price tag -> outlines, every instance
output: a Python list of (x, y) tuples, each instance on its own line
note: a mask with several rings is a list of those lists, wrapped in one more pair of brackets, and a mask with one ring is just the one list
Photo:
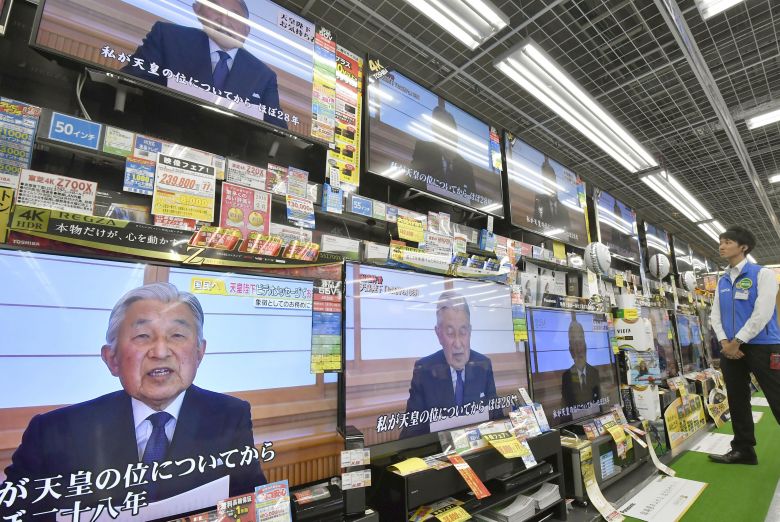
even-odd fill
[(553, 254), (556, 259), (566, 260), (566, 256), (565, 245), (558, 241), (553, 241)]
[(362, 449), (356, 449), (344, 451), (341, 452), (341, 467), (344, 468), (356, 466), (369, 465), (370, 463), (370, 448), (364, 448)]
[(52, 140), (70, 144), (94, 150), (98, 150), (98, 146), (102, 129), (102, 125), (89, 121), (59, 113), (53, 111), (48, 138)]
[(477, 499), (481, 499), (490, 496), (490, 493), (468, 463), (459, 455), (450, 455), (447, 457), (466, 482), (471, 490), (475, 495)]
[(419, 243), (424, 241), (424, 230), (422, 222), (409, 218), (398, 216), (397, 222), (399, 238), (406, 240), (418, 242)]
[(622, 274), (616, 274), (615, 277), (615, 286), (620, 288), (624, 287), (624, 278)]
[(526, 457), (530, 454), (530, 450), (527, 445), (523, 446), (517, 437), (507, 432), (501, 432), (499, 433), (488, 433), (483, 435), (483, 438), (488, 442), (506, 458), (510, 459), (511, 458)]
[(460, 506), (451, 506), (449, 507), (443, 508), (432, 513), (433, 517), (442, 522), (463, 522), (471, 519), (472, 517)]
[(428, 466), (423, 459), (414, 457), (406, 460), (389, 467), (390, 471), (395, 471), (403, 476), (428, 469)]

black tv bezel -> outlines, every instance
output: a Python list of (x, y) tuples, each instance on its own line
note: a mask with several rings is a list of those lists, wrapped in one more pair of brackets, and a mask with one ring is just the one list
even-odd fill
[[(401, 186), (419, 193), (426, 197), (482, 214), (496, 217), (502, 219), (506, 219), (506, 209), (504, 203), (504, 179), (506, 172), (506, 165), (502, 164), (502, 169), (498, 173), (500, 202), (502, 213), (488, 212), (442, 195), (432, 193), (401, 181), (383, 176), (371, 169), (371, 121), (369, 109), (369, 87), (371, 82), (370, 75), (364, 69), (363, 118), (364, 149), (362, 154), (365, 162), (365, 172), (393, 184)], [(449, 103), (485, 125), (490, 129), (495, 129), (499, 136), (499, 152), (503, 151), (503, 133), (496, 126), (477, 117), (457, 104), (445, 99)], [(401, 69), (384, 67), (389, 72), (396, 72), (429, 93), (440, 98), (444, 98), (411, 78)], [(364, 68), (375, 57), (367, 52), (364, 62)]]
[[(534, 402), (544, 405), (537, 400), (533, 384), (534, 373), (531, 364), (531, 340), (533, 335), (533, 324), (531, 315), (534, 310), (555, 311), (566, 313), (585, 313), (596, 316), (601, 315), (607, 321), (606, 312), (599, 312), (587, 310), (575, 310), (560, 308), (530, 306), (526, 308), (526, 321), (529, 338), (526, 344), (526, 358), (528, 369), (529, 392)], [(612, 336), (608, 329), (607, 334), (610, 345), (609, 350), (611, 375), (616, 388), (617, 401), (613, 405), (623, 406), (622, 394), (620, 392), (620, 380), (618, 375), (617, 360), (611, 346)], [(569, 426), (584, 423), (582, 422), (607, 414), (601, 411), (576, 419), (572, 419), (559, 424), (553, 425), (549, 418), (547, 419), (551, 429), (561, 429)]]
[[(685, 272), (693, 270), (692, 249), (689, 243), (681, 239), (678, 240), (677, 237), (673, 236), (674, 240), (672, 244), (672, 249), (674, 253), (674, 273), (680, 275)], [(679, 261), (677, 254), (678, 241), (687, 247), (688, 254), (687, 255), (690, 259), (690, 263), (687, 268), (681, 269)]]
[(8, 27), (8, 23), (10, 19), (10, 14), (13, 3), (13, 0), (5, 0), (5, 1), (0, 10), (0, 36), (4, 36), (6, 31)]
[[(296, 139), (302, 139), (321, 146), (328, 147), (333, 143), (311, 136), (307, 136), (249, 116), (241, 112), (217, 105), (203, 99), (130, 75), (119, 70), (110, 69), (96, 62), (91, 62), (73, 55), (67, 54), (37, 43), (37, 39), (43, 14), (47, 0), (38, 0), (36, 11), (30, 35), (29, 46), (44, 55), (52, 57), (64, 66), (73, 68), (99, 71), (104, 74), (113, 76), (124, 83), (186, 102), (199, 107), (224, 112), (243, 121), (285, 137)], [(309, 19), (294, 12), (296, 16), (304, 19), (318, 27), (316, 23)], [(273, 1), (269, 0), (281, 8), (291, 12), (291, 10)]]
[[(543, 232), (532, 229), (523, 224), (519, 224), (514, 221), (512, 214), (512, 201), (509, 192), (510, 179), (509, 172), (509, 135), (511, 132), (504, 129), (502, 136), (503, 153), (505, 158), (504, 165), (504, 180), (505, 194), (509, 204), (507, 220), (514, 226), (521, 229), (548, 239), (556, 241), (582, 249), (586, 248), (588, 244), (588, 238), (589, 232), (587, 224), (587, 205), (584, 211), (583, 218), (583, 222), (585, 233), (584, 241), (580, 244), (547, 235)], [(572, 169), (564, 165), (556, 159), (549, 158), (571, 172), (581, 180), (587, 193), (588, 182), (580, 176)], [(533, 147), (520, 137), (513, 135), (514, 139), (522, 142), (528, 147), (541, 153), (543, 152)]]
[(631, 259), (617, 253), (611, 253), (612, 257), (637, 266), (641, 265), (640, 261), (642, 257), (638, 230), (639, 224), (639, 217), (634, 209), (617, 198), (609, 192), (594, 186), (594, 203), (596, 219), (597, 223), (596, 223), (599, 234), (600, 237), (602, 233), (602, 224), (598, 208), (598, 198), (601, 193), (607, 194), (627, 209), (634, 212), (635, 218), (634, 224), (637, 229), (637, 235), (633, 237), (636, 248), (636, 259)]

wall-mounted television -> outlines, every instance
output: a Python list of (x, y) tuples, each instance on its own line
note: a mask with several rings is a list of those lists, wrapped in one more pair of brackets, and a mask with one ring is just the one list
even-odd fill
[(366, 444), (379, 448), (371, 455), (388, 454), (389, 448), (427, 446), (426, 437), (438, 441), (435, 432), (506, 416), (509, 410), (507, 398), (517, 395), (518, 387), (528, 387), (524, 344), (514, 341), (510, 291), (508, 286), (490, 282), (451, 278), (349, 263), (346, 276), (345, 369), (345, 420), (364, 434)]
[(581, 312), (535, 308), (528, 308), (529, 346), (528, 356), (531, 374), (531, 388), (534, 401), (541, 403), (551, 427), (561, 426), (585, 419), (607, 411), (614, 405), (620, 405), (619, 392), (615, 362), (610, 342), (606, 315), (602, 313)]
[(384, 74), (370, 79), (368, 88), (369, 140), (368, 168), (372, 173), (473, 209), (498, 216), (504, 216), (501, 179), (500, 140), (498, 134), (487, 124), (394, 70), (386, 70)]
[(648, 250), (648, 257), (651, 257), (656, 254), (664, 254), (669, 258), (671, 251), (668, 233), (662, 228), (644, 221), (646, 242)]
[[(310, 466), (324, 448), (297, 449), (317, 435), (336, 432), (337, 382), (310, 373), (313, 281), (0, 250), (0, 271), (3, 275), (3, 298), (0, 307), (0, 324), (5, 340), (0, 347), (0, 466), (0, 480), (43, 479), (62, 475), (63, 487), (84, 472), (107, 487), (86, 489), (84, 496), (47, 497), (31, 505), (37, 494), (2, 508), (34, 514), (52, 509), (72, 510), (76, 501), (92, 510), (108, 497), (125, 499), (127, 494), (145, 492), (150, 505), (139, 509), (138, 519), (171, 518), (180, 513), (214, 506), (218, 500), (253, 491), (260, 483), (288, 478), (289, 469)], [(162, 472), (153, 482), (112, 480), (140, 462), (158, 463)], [(154, 428), (148, 416), (162, 410), (173, 416), (163, 420), (168, 447), (148, 456)], [(110, 323), (111, 310), (127, 295), (132, 295), (118, 311)], [(259, 463), (267, 449), (275, 454), (273, 460)], [(198, 305), (202, 311), (202, 334), (198, 327)], [(194, 496), (186, 492), (209, 483)], [(336, 458), (338, 446), (330, 449), (329, 458)]]
[(678, 274), (682, 274), (693, 269), (693, 264), (691, 256), (691, 249), (688, 243), (681, 240), (674, 236), (673, 241), (675, 260), (675, 266)]
[(697, 274), (704, 274), (710, 270), (706, 257), (699, 255), (695, 251), (691, 251), (692, 268)]
[(654, 346), (659, 358), (659, 365), (662, 378), (679, 376), (679, 364), (676, 358), (673, 339), (674, 339), (674, 331), (671, 320), (667, 311), (662, 308), (651, 307), (645, 308), (647, 315), (651, 322), (654, 338)]
[(639, 244), (638, 240), (636, 215), (635, 211), (603, 190), (596, 189), (595, 197), (597, 208), (598, 224), (602, 243), (608, 247), (612, 255), (635, 263), (639, 263)]
[(505, 136), (510, 215), (512, 224), (557, 240), (584, 248), (588, 242), (588, 234), (586, 224), (586, 214), (587, 210), (585, 184), (575, 173), (519, 139), (508, 133)]
[(38, 8), (37, 21), (31, 37), (31, 45), (40, 50), (92, 67), (140, 80), (143, 84), (247, 116), (307, 138), (332, 142), (334, 133), (336, 54), (335, 43), (322, 37), (314, 23), (268, 0), (41, 0)]
[(703, 337), (698, 316), (678, 313), (675, 316), (678, 344), (680, 352), (680, 361), (682, 365), (682, 373), (701, 371), (707, 367)]

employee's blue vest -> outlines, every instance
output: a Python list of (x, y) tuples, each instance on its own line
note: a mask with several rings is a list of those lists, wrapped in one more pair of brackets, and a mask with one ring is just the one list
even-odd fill
[[(722, 325), (728, 339), (733, 339), (748, 320), (753, 312), (758, 293), (758, 274), (762, 267), (748, 262), (743, 268), (736, 280), (732, 282), (729, 272), (719, 280), (718, 289)], [(777, 320), (777, 307), (775, 306), (772, 316), (766, 326), (752, 339), (744, 341), (750, 344), (780, 344), (780, 331)], [(747, 299), (735, 299), (736, 293), (745, 291), (749, 294)]]

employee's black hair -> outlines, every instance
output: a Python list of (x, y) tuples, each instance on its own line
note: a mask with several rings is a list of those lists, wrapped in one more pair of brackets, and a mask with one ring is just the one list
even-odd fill
[(728, 239), (736, 242), (740, 245), (745, 245), (748, 247), (744, 254), (747, 255), (753, 250), (756, 245), (756, 239), (753, 233), (744, 227), (736, 226), (731, 226), (719, 235), (719, 239)]

